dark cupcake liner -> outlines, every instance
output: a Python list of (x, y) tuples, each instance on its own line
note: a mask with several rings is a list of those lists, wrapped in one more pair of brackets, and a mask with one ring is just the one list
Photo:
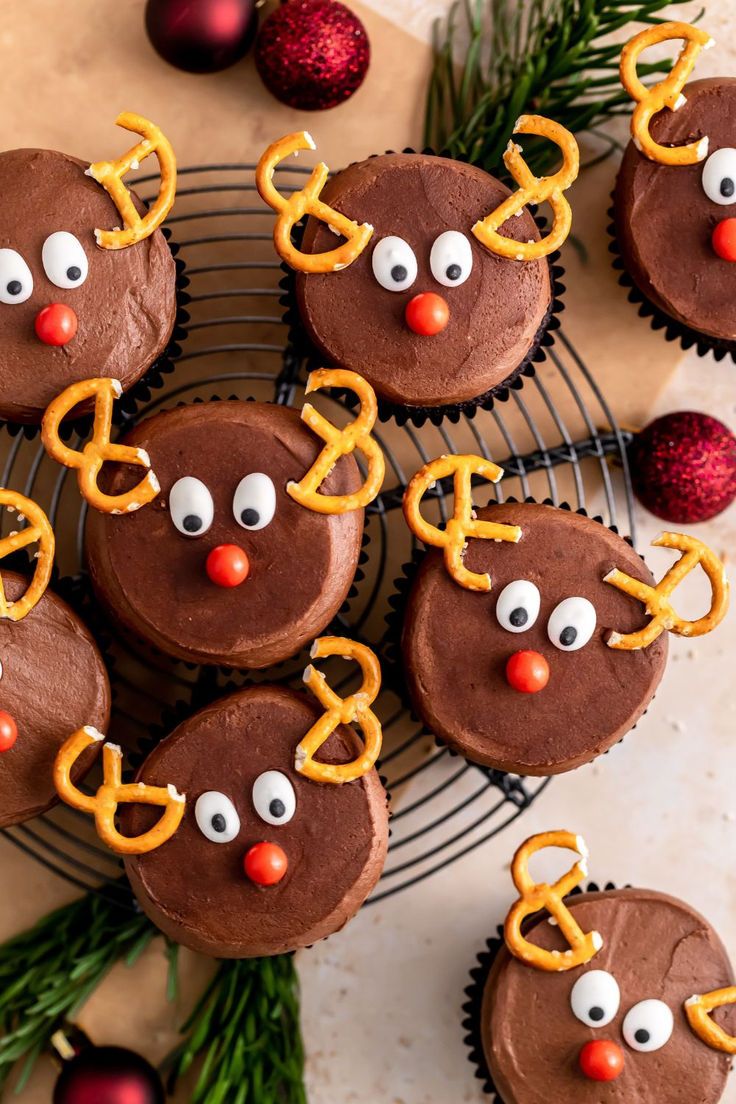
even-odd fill
[(615, 217), (614, 192), (611, 197), (612, 204), (607, 211), (610, 221), (607, 227), (607, 231), (610, 238), (609, 251), (613, 255), (612, 267), (619, 273), (618, 280), (619, 285), (626, 289), (628, 301), (637, 306), (639, 316), (648, 320), (653, 331), (662, 331), (667, 342), (679, 342), (684, 351), (694, 348), (701, 358), (710, 352), (718, 362), (729, 356), (736, 363), (736, 341), (728, 341), (710, 336), (697, 331), (670, 316), (644, 294), (626, 267), (618, 237)]
[[(131, 423), (142, 406), (149, 402), (153, 392), (164, 386), (164, 377), (175, 371), (175, 362), (181, 353), (181, 343), (186, 339), (187, 333), (186, 325), (190, 317), (186, 308), (191, 299), (186, 289), (189, 285), (183, 259), (179, 256), (180, 246), (171, 239), (171, 230), (163, 226), (162, 231), (167, 241), (175, 262), (176, 311), (173, 329), (165, 348), (146, 370), (139, 380), (134, 384), (113, 404), (113, 424), (123, 428)], [(68, 441), (73, 435), (88, 436), (92, 426), (92, 413), (78, 417), (65, 419), (60, 428), (60, 438)], [(0, 430), (4, 429), (12, 438), (21, 435), (30, 441), (40, 434), (40, 423), (28, 424), (9, 420), (0, 422)]]
[[(564, 308), (562, 297), (566, 289), (562, 281), (564, 270), (559, 263), (560, 253), (556, 251), (546, 258), (550, 269), (551, 295), (550, 306), (524, 358), (509, 376), (499, 384), (473, 399), (434, 407), (415, 406), (393, 403), (377, 395), (379, 419), (383, 422), (394, 420), (399, 427), (409, 423), (419, 428), (429, 422), (437, 427), (446, 419), (455, 425), (463, 416), (472, 418), (478, 409), (492, 410), (495, 403), (508, 401), (511, 390), (518, 391), (523, 387), (524, 379), (535, 376), (535, 365), (547, 359), (546, 349), (554, 344), (555, 332), (560, 326), (560, 316)], [(327, 359), (314, 345), (302, 324), (296, 299), (296, 273), (286, 265), (281, 265), (284, 276), (280, 284), (283, 292), (280, 302), (284, 309), (284, 320), (288, 327), (288, 344), (284, 359), (285, 366), (294, 383), (298, 380), (300, 367), (304, 365), (307, 372), (326, 365)], [(547, 220), (536, 215), (536, 206), (530, 205), (529, 209), (542, 233), (547, 226)], [(336, 388), (335, 394), (341, 394), (351, 409), (358, 404), (352, 392), (339, 392)], [(299, 243), (305, 224), (303, 221), (295, 230), (294, 240)], [(426, 147), (420, 153), (431, 156), (446, 156)], [(413, 148), (404, 148), (403, 153), (417, 153)], [(467, 158), (459, 157), (454, 159), (467, 162)]]
[[(476, 957), (476, 963), (470, 970), (470, 984), (463, 990), (467, 999), (462, 1006), (462, 1026), (466, 1033), (463, 1040), (468, 1052), (467, 1056), (474, 1070), (475, 1077), (482, 1083), (482, 1091), (493, 1099), (494, 1104), (506, 1104), (496, 1087), (485, 1056), (481, 1030), (481, 1010), (486, 984), (497, 957), (504, 946), (503, 926), (499, 925), (496, 929), (496, 933), (487, 939), (484, 948)], [(590, 882), (585, 888), (575, 887), (569, 897), (577, 896), (584, 892), (589, 893), (600, 892), (601, 888), (596, 882)], [(605, 893), (617, 889), (615, 883), (607, 882), (602, 888)], [(527, 923), (531, 924), (536, 917), (529, 917)]]

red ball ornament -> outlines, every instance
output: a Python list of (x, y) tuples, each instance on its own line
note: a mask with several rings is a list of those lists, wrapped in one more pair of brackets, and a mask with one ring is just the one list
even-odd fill
[(77, 332), (78, 322), (76, 314), (72, 308), (64, 304), (56, 303), (47, 306), (40, 310), (35, 319), (35, 332), (40, 341), (48, 345), (57, 347), (65, 345), (74, 338)]
[(279, 845), (267, 842), (261, 842), (252, 846), (246, 853), (244, 857), (244, 870), (248, 879), (257, 885), (265, 887), (276, 885), (285, 876), (288, 866), (287, 855)]
[(151, 43), (162, 58), (177, 68), (194, 73), (209, 73), (227, 68), (244, 56), (251, 44), (257, 28), (256, 0), (148, 0), (145, 11), (145, 27)]
[(53, 1092), (52, 1104), (165, 1104), (165, 1095), (161, 1080), (155, 1069), (142, 1057), (129, 1050), (113, 1046), (99, 1047), (90, 1046), (84, 1049), (64, 1065)]
[(405, 320), (409, 328), (418, 335), (431, 336), (438, 334), (445, 329), (449, 321), (450, 311), (446, 300), (440, 295), (433, 292), (426, 292), (415, 295), (407, 304), (405, 310)]
[(264, 85), (276, 98), (290, 106), (302, 110), (322, 110), (334, 107), (348, 99), (363, 82), (370, 61), (370, 45), (363, 23), (339, 0), (288, 0), (283, 5), (272, 12), (262, 25), (255, 45), (255, 62)]
[(668, 414), (655, 420), (635, 436), (628, 453), (634, 492), (641, 503), (653, 514), (669, 522), (681, 524), (690, 524), (707, 520), (721, 513), (736, 497), (736, 436), (719, 420), (703, 413), (686, 411)]
[(542, 654), (532, 650), (524, 650), (514, 653), (509, 659), (506, 666), (506, 675), (509, 685), (514, 689), (523, 693), (535, 693), (542, 690), (548, 683), (550, 675), (548, 662)]
[(217, 585), (225, 588), (238, 586), (247, 578), (249, 571), (249, 561), (246, 553), (236, 545), (224, 544), (211, 549), (206, 561), (206, 572), (211, 581)]
[(579, 1061), (582, 1072), (587, 1078), (600, 1082), (610, 1082), (617, 1079), (623, 1070), (624, 1064), (624, 1055), (620, 1046), (611, 1040), (595, 1040), (585, 1044), (580, 1051)]
[(16, 724), (12, 716), (8, 713), (4, 711), (0, 711), (0, 753), (10, 750), (16, 742), (18, 733)]

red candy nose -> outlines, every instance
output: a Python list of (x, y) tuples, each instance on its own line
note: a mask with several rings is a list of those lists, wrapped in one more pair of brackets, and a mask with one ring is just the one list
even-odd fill
[(602, 1082), (609, 1082), (618, 1078), (623, 1071), (624, 1063), (624, 1055), (622, 1049), (614, 1042), (607, 1040), (595, 1040), (585, 1044), (580, 1051), (579, 1060), (580, 1067), (584, 1075), (591, 1080)]
[(35, 320), (35, 331), (38, 338), (47, 345), (54, 346), (64, 346), (76, 336), (78, 325), (77, 316), (72, 308), (64, 304), (55, 303), (47, 306), (38, 313)]
[(246, 553), (240, 547), (230, 544), (223, 544), (212, 549), (208, 555), (206, 562), (206, 572), (211, 581), (220, 587), (234, 587), (239, 585), (247, 578), (249, 571), (249, 561)]
[(717, 223), (713, 231), (712, 238), (713, 249), (720, 258), (732, 262), (736, 261), (736, 218), (728, 218)]
[(286, 873), (288, 865), (288, 859), (282, 848), (277, 844), (266, 842), (261, 842), (252, 846), (244, 856), (244, 868), (246, 876), (255, 884), (261, 886), (272, 886), (280, 882)]
[(444, 330), (449, 321), (449, 306), (442, 296), (432, 292), (426, 292), (414, 296), (407, 304), (405, 310), (405, 319), (409, 328), (416, 334), (430, 336), (435, 335)]
[(548, 663), (544, 656), (537, 652), (529, 650), (515, 652), (509, 659), (506, 666), (506, 677), (509, 684), (513, 689), (525, 693), (534, 693), (543, 689), (548, 684), (550, 672)]
[(17, 728), (14, 720), (10, 714), (4, 711), (0, 711), (0, 752), (8, 751), (15, 744), (17, 737)]

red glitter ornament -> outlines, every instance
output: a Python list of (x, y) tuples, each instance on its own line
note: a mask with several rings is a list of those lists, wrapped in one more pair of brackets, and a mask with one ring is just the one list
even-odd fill
[(322, 110), (334, 107), (348, 99), (361, 85), (368, 69), (370, 54), (369, 40), (362, 22), (340, 0), (288, 0), (265, 20), (256, 40), (255, 59), (258, 71), (266, 87), (276, 98), (290, 106), (302, 110)]
[(736, 497), (736, 437), (721, 421), (702, 413), (686, 411), (668, 414), (657, 419), (636, 435), (629, 449), (629, 460), (634, 491), (638, 499), (651, 513), (670, 522), (689, 524), (704, 521), (721, 513)]

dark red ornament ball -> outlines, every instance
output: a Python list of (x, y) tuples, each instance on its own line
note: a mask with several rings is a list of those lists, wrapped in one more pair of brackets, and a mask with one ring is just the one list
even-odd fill
[(651, 513), (670, 522), (688, 524), (704, 521), (721, 513), (736, 497), (736, 436), (719, 420), (703, 413), (686, 411), (668, 414), (657, 419), (636, 435), (629, 449), (629, 460), (634, 491), (638, 499)]
[(64, 1066), (54, 1089), (52, 1104), (165, 1104), (165, 1095), (161, 1080), (155, 1069), (144, 1058), (129, 1050), (113, 1046), (97, 1047), (90, 1046), (84, 1049)]
[(264, 84), (275, 97), (289, 106), (302, 110), (323, 110), (337, 106), (349, 98), (363, 82), (370, 61), (370, 45), (364, 26), (355, 14), (337, 0), (289, 0), (270, 14), (261, 27), (255, 46), (255, 62)]
[(227, 68), (244, 56), (253, 41), (257, 27), (256, 0), (148, 0), (145, 11), (146, 30), (151, 43), (161, 57), (177, 68), (194, 73), (209, 73)]

